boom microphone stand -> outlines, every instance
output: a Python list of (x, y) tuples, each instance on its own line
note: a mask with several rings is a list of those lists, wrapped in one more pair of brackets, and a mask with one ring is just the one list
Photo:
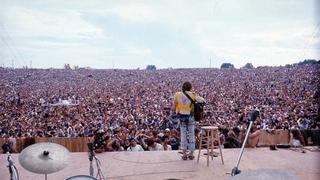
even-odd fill
[(239, 154), (237, 162), (234, 168), (232, 169), (231, 174), (233, 176), (234, 176), (240, 173), (242, 171), (238, 169), (239, 164), (244, 150), (244, 148), (247, 142), (250, 131), (252, 127), (253, 122), (256, 120), (259, 115), (259, 111), (255, 110), (254, 110), (250, 113), (250, 117), (249, 119), (250, 123), (248, 128), (247, 131), (244, 141), (241, 148), (240, 154)]

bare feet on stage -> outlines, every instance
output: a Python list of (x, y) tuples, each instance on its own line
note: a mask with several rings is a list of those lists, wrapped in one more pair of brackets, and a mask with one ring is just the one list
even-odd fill
[(189, 160), (193, 160), (194, 159), (194, 155), (190, 155), (188, 156)]
[(182, 160), (187, 160), (188, 159), (187, 155), (183, 155), (182, 157), (181, 155)]
[(181, 152), (181, 151), (177, 153), (182, 154), (181, 158), (183, 159), (181, 160), (189, 160), (187, 159), (192, 160), (194, 159), (194, 157), (193, 152), (187, 153), (187, 151), (183, 152)]

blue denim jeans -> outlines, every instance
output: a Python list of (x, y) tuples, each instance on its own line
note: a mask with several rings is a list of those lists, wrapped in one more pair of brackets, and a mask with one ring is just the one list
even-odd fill
[(181, 150), (185, 150), (194, 151), (195, 149), (195, 136), (194, 132), (195, 128), (195, 121), (194, 116), (190, 115), (181, 115), (179, 116), (180, 124), (180, 137), (181, 141), (180, 148)]

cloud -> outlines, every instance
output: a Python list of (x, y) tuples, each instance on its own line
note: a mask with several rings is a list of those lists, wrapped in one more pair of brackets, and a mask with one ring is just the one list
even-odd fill
[(252, 42), (252, 44), (259, 42), (262, 42), (267, 45), (278, 44), (280, 43), (283, 44), (291, 41), (294, 40), (301, 43), (296, 44), (294, 45), (302, 46), (306, 42), (310, 41), (314, 38), (316, 38), (312, 35), (315, 28), (311, 27), (301, 27), (297, 26), (289, 28), (282, 28), (274, 30), (268, 31), (264, 31), (245, 33), (237, 33), (233, 34), (233, 38), (235, 38), (239, 40), (244, 41)]
[(6, 9), (4, 19), (4, 25), (9, 29), (14, 30), (14, 33), (17, 33), (22, 36), (37, 36), (35, 37), (43, 36), (56, 38), (75, 39), (90, 39), (105, 38), (105, 35), (102, 29), (99, 28), (82, 19), (81, 13), (75, 10), (60, 10), (46, 11), (35, 9), (29, 9), (22, 7), (13, 6)]
[(269, 48), (261, 47), (239, 47), (237, 48), (215, 48), (215, 54), (220, 58), (227, 62), (233, 63), (236, 67), (241, 67), (248, 62), (252, 63), (256, 66), (263, 66), (267, 65), (278, 66), (282, 65), (295, 63), (302, 60), (304, 56), (306, 59), (316, 57), (317, 55), (314, 49), (297, 49), (278, 47), (267, 47)]
[(132, 3), (126, 4), (128, 3), (124, 4), (121, 4), (117, 6), (106, 11), (106, 12), (115, 14), (116, 15), (120, 17), (125, 21), (137, 23), (150, 23), (154, 21), (156, 21), (157, 17), (154, 7), (146, 4), (138, 3)]
[[(91, 1), (79, 0), (61, 1), (45, 0), (21, 1), (13, 1), (2, 1), (0, 20), (15, 42), (16, 48), (20, 50), (27, 61), (32, 61), (40, 67), (52, 66), (61, 67), (65, 63), (76, 64), (86, 66), (110, 68), (114, 65), (119, 68), (139, 67), (143, 68), (148, 64), (152, 63), (160, 67), (208, 67), (210, 57), (214, 67), (219, 67), (225, 60), (233, 62), (237, 66), (242, 66), (245, 62), (250, 60), (254, 65), (278, 65), (301, 60), (308, 57), (315, 58), (320, 58), (319, 47), (319, 35), (313, 35), (316, 30), (313, 2), (312, 0), (298, 1), (285, 0), (256, 1), (246, 0), (214, 1), (210, 0), (198, 1), (191, 0), (137, 1)], [(15, 55), (0, 41), (0, 64), (7, 64)], [(3, 33), (2, 38), (7, 38)]]

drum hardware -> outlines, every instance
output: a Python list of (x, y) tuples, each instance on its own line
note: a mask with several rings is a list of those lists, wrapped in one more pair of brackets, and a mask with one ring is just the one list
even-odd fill
[(73, 176), (66, 179), (67, 180), (98, 180), (94, 177), (85, 175), (75, 175), (77, 176)]
[(47, 180), (47, 174), (54, 173), (59, 171), (63, 169), (69, 164), (70, 154), (70, 153), (65, 147), (58, 144), (52, 143), (38, 143), (33, 145), (29, 146), (23, 150), (19, 156), (19, 161), (22, 167), (27, 170), (34, 173), (40, 174), (44, 174), (45, 176), (45, 180)]
[(12, 160), (12, 157), (10, 153), (11, 152), (7, 152), (8, 158), (7, 157), (8, 164), (7, 166), (9, 170), (10, 176), (10, 180), (19, 180), (19, 176), (18, 171)]

